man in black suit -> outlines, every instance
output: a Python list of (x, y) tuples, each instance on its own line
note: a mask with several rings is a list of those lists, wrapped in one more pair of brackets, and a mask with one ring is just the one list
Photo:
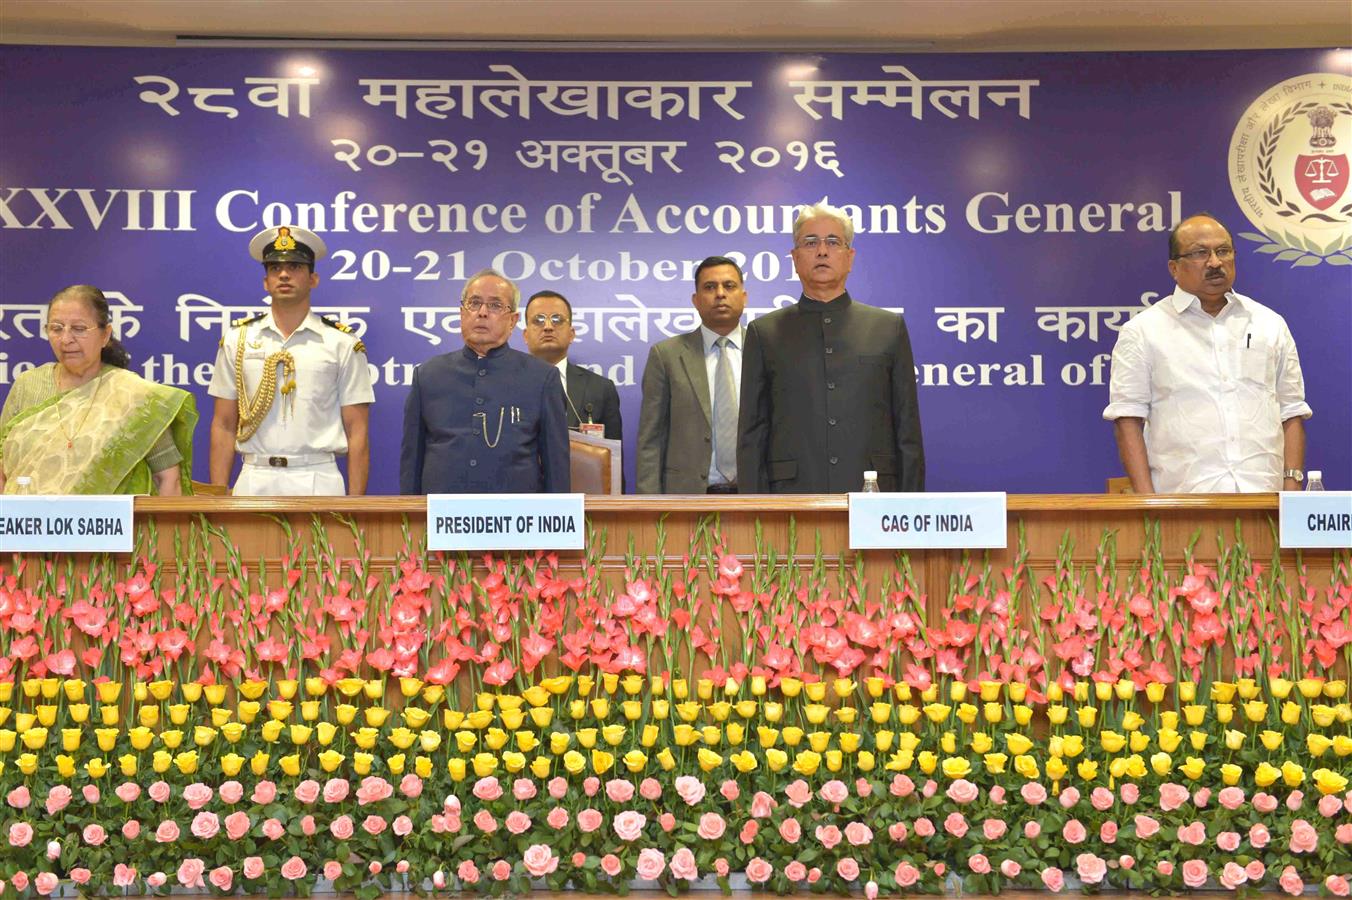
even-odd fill
[(568, 425), (575, 429), (584, 423), (604, 425), (604, 438), (621, 441), (623, 429), (617, 388), (613, 381), (580, 366), (568, 363), (566, 353), (576, 334), (571, 323), (572, 313), (570, 302), (562, 295), (552, 291), (540, 291), (529, 297), (526, 308), (525, 340), (529, 352), (535, 357), (553, 366), (559, 371), (567, 398)]
[(737, 468), (742, 493), (840, 493), (861, 489), (867, 470), (877, 471), (881, 491), (923, 491), (925, 482), (925, 466), (912, 353), (905, 323), (899, 315), (854, 301), (844, 287), (855, 257), (853, 223), (846, 213), (823, 202), (802, 209), (795, 221), (793, 259), (803, 290), (798, 304), (769, 313), (748, 325), (743, 359)]

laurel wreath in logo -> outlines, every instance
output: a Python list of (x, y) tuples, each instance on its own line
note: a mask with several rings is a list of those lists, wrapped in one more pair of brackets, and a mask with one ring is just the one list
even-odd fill
[[(1313, 266), (1323, 263), (1339, 266), (1352, 265), (1352, 235), (1325, 246), (1306, 238), (1275, 228), (1259, 233), (1243, 232), (1240, 237), (1259, 243), (1258, 252), (1275, 255), (1273, 261), (1290, 261), (1293, 268)], [(1302, 214), (1302, 208), (1286, 199), (1273, 173), (1273, 159), (1281, 133), (1298, 117), (1311, 111), (1320, 104), (1316, 101), (1304, 101), (1293, 104), (1271, 122), (1260, 138), (1255, 156), (1259, 190), (1263, 198), (1279, 216), (1289, 218)], [(1352, 104), (1340, 100), (1325, 104), (1340, 112), (1352, 117)], [(1337, 209), (1342, 217), (1352, 216), (1352, 201)]]

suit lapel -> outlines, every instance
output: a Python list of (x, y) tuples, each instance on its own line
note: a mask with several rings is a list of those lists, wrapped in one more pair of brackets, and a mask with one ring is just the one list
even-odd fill
[(692, 389), (699, 403), (707, 422), (712, 424), (711, 411), (711, 400), (704, 354), (704, 348), (702, 332), (698, 330), (686, 336), (681, 348), (681, 360), (691, 384)]

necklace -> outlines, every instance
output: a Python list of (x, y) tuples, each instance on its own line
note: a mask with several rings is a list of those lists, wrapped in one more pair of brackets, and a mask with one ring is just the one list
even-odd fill
[[(95, 379), (95, 388), (86, 407), (84, 414), (81, 418), (78, 425), (73, 433), (67, 431), (64, 417), (58, 417), (58, 425), (63, 435), (67, 440), (67, 450), (73, 449), (74, 440), (82, 431), (96, 403), (97, 397), (102, 384), (102, 372)], [(54, 371), (54, 380), (59, 391), (59, 381)]]

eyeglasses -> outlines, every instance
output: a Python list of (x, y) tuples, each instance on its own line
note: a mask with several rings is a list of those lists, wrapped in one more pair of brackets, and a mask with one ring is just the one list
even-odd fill
[(538, 327), (543, 327), (547, 322), (552, 324), (557, 328), (569, 323), (569, 319), (562, 314), (555, 313), (548, 316), (544, 314), (535, 314), (529, 319), (530, 323)]
[(815, 236), (806, 236), (797, 243), (797, 248), (815, 251), (820, 246), (824, 246), (831, 251), (847, 248), (850, 246), (842, 239), (833, 235), (822, 238)]
[(50, 336), (59, 338), (68, 331), (73, 336), (78, 339), (83, 337), (91, 331), (96, 330), (98, 326), (92, 326), (82, 323), (78, 323), (68, 326), (58, 323), (49, 323), (47, 326), (47, 331)]
[(462, 307), (473, 313), (477, 313), (482, 309), (493, 315), (499, 315), (511, 311), (511, 306), (496, 300), (486, 301), (479, 297), (472, 297), (462, 301)]
[(1174, 259), (1181, 259), (1193, 263), (1205, 263), (1213, 253), (1220, 262), (1227, 262), (1234, 258), (1234, 248), (1229, 246), (1222, 246), (1213, 250), (1204, 248), (1178, 254)]

